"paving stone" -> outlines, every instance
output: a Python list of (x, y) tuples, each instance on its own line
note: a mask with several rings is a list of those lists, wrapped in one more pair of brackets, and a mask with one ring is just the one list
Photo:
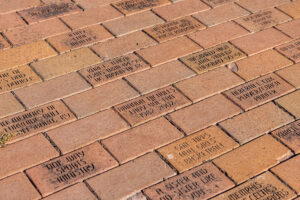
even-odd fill
[(248, 179), (260, 173), (277, 164), (281, 161), (291, 156), (292, 153), (284, 146), (275, 140), (271, 135), (265, 135), (244, 145), (222, 156), (215, 159), (214, 163), (227, 173), (233, 180), (239, 184)]
[(191, 77), (194, 76), (194, 73), (180, 62), (178, 61), (173, 61), (168, 63), (167, 63), (151, 69), (131, 75), (125, 78), (129, 81), (129, 82), (143, 94), (147, 93), (174, 83)]
[(224, 94), (245, 110), (248, 110), (262, 104), (288, 93), (294, 90), (294, 87), (289, 84), (285, 81), (273, 73), (266, 75), (254, 80), (250, 81), (227, 91)]
[(208, 72), (182, 81), (174, 85), (176, 86), (176, 87), (194, 102), (196, 102), (203, 99), (216, 94), (225, 90), (241, 84), (243, 83), (243, 80), (237, 76), (225, 67), (219, 67), (219, 68), (212, 70)]
[(182, 129), (185, 133), (190, 134), (194, 132), (215, 124), (220, 121), (233, 116), (239, 113), (240, 109), (230, 101), (223, 96), (219, 94), (212, 97), (206, 99), (190, 106), (179, 110), (172, 113), (168, 115), (169, 119)]
[(19, 14), (13, 13), (9, 13), (7, 14), (1, 14), (0, 17), (0, 31), (3, 31), (9, 29), (15, 28), (17, 27), (26, 25), (26, 24), (22, 19), (22, 18), (17, 15)]
[(138, 31), (133, 33), (107, 41), (108, 42), (101, 43), (94, 46), (92, 48), (103, 60), (107, 60), (110, 59), (130, 53), (137, 50), (151, 46), (156, 44), (156, 42), (144, 33), (140, 31)]
[[(182, 56), (184, 56), (202, 49), (202, 48), (188, 38), (184, 36), (183, 36), (160, 44), (137, 51), (137, 53), (141, 56), (153, 66), (157, 66), (157, 65), (165, 63), (169, 61), (174, 60)], [(182, 48), (177, 48), (179, 46)]]
[(185, 171), (199, 165), (205, 161), (210, 160), (231, 150), (239, 145), (222, 131), (221, 129), (215, 126), (211, 127), (188, 136), (175, 142), (163, 147), (157, 151), (180, 172)]
[(265, 1), (257, 0), (239, 0), (237, 3), (243, 7), (251, 11), (251, 12), (255, 12), (266, 9), (272, 7), (278, 6), (282, 4), (284, 4), (290, 2), (289, 0), (263, 0)]
[(49, 195), (50, 194), (89, 177), (90, 177), (117, 166), (117, 163), (111, 156), (100, 144), (96, 142), (90, 145), (55, 159), (49, 161), (32, 168), (26, 171), (28, 175), (37, 187), (43, 196)]
[(252, 32), (255, 32), (263, 30), (285, 22), (289, 21), (291, 18), (283, 13), (274, 8), (270, 8), (259, 12), (257, 12), (248, 16), (243, 17), (236, 20), (235, 21), (244, 27)]
[(0, 5), (2, 5), (0, 9), (0, 13), (3, 14), (20, 10), (40, 5), (42, 3), (38, 0), (13, 0), (15, 1), (0, 0)]
[(117, 80), (112, 82), (85, 92), (69, 97), (64, 99), (65, 103), (69, 106), (72, 111), (76, 114), (78, 118), (82, 118), (93, 114), (99, 111), (109, 108), (114, 105), (122, 103), (138, 96), (138, 93), (128, 85), (125, 81), (121, 80)]
[(107, 40), (113, 38), (113, 36), (102, 26), (97, 25), (93, 25), (82, 29), (75, 30), (69, 33), (63, 34), (49, 38), (46, 40), (49, 42), (60, 52), (70, 51), (69, 50), (86, 46), (91, 45), (95, 43)]
[(300, 78), (299, 80), (300, 74), (300, 63), (299, 63), (283, 69), (276, 72), (278, 75), (282, 77), (286, 80), (291, 84), (297, 88), (300, 88)]
[(24, 111), (24, 109), (23, 107), (11, 93), (0, 94), (0, 118), (6, 117), (10, 115), (16, 114), (16, 113)]
[(126, 199), (127, 200), (147, 200), (146, 195), (145, 197), (142, 193), (138, 193)]
[(133, 126), (137, 125), (144, 122), (158, 117), (165, 114), (173, 111), (190, 104), (190, 101), (183, 96), (180, 92), (174, 88), (174, 87), (170, 86), (137, 98), (119, 105), (115, 107), (116, 111), (117, 111)]
[[(128, 197), (138, 192), (143, 189), (160, 181), (164, 178), (170, 177), (175, 174), (168, 165), (161, 160), (155, 153), (151, 153), (144, 156), (140, 157), (133, 161), (127, 163), (111, 170), (98, 176), (92, 178), (87, 181), (88, 183), (94, 190), (102, 200), (120, 199)], [(126, 174), (126, 176), (123, 175)], [(115, 189), (118, 188), (118, 190)]]
[(286, 13), (290, 16), (296, 19), (299, 18), (300, 18), (300, 2), (299, 0), (295, 0), (295, 1), (285, 4), (282, 5), (277, 7), (277, 8), (281, 10), (285, 13)]
[(277, 50), (295, 62), (300, 62), (300, 39), (298, 39), (286, 44), (284, 44), (276, 48), (276, 50)]
[(0, 149), (1, 160), (0, 169), (0, 178), (6, 177), (31, 167), (55, 157), (58, 156), (58, 153), (50, 143), (43, 135), (39, 134), (39, 135), (34, 136), (16, 143), (12, 144)]
[(201, 1), (195, 0), (183, 0), (185, 1), (180, 1), (172, 4), (157, 8), (154, 8), (153, 11), (159, 15), (161, 17), (168, 21), (173, 20), (186, 16), (194, 14), (198, 12), (203, 11), (210, 9), (210, 7), (205, 4)]
[(205, 26), (203, 25), (192, 17), (191, 16), (187, 16), (179, 19), (160, 24), (150, 28), (145, 29), (144, 31), (150, 35), (156, 40), (160, 42), (168, 40), (173, 39), (179, 36), (185, 35), (188, 33), (193, 32), (199, 30), (205, 29)]
[(171, 178), (167, 180), (144, 190), (145, 194), (152, 199), (170, 199), (174, 200), (185, 199), (208, 199), (213, 196), (226, 190), (234, 186), (234, 184), (219, 170), (211, 163), (207, 163), (184, 173), (177, 176)]
[(208, 4), (213, 7), (215, 7), (230, 3), (234, 2), (235, 1), (237, 0), (201, 0), (204, 2)]
[(298, 20), (294, 20), (290, 22), (287, 22), (283, 24), (277, 26), (277, 28), (293, 38), (296, 39), (300, 37), (300, 31), (298, 27), (300, 26), (300, 19), (296, 19)]
[(300, 100), (299, 102), (300, 96), (300, 90), (298, 90), (294, 92), (287, 95), (276, 100), (276, 103), (280, 104), (280, 105), (293, 115), (298, 119), (300, 118)]
[(91, 9), (96, 7), (100, 7), (101, 6), (110, 4), (118, 0), (76, 0), (76, 2), (81, 6), (79, 7), (83, 7), (85, 9)]
[(277, 52), (273, 50), (269, 50), (264, 52), (263, 52), (249, 57), (238, 61), (236, 63), (238, 67), (237, 75), (238, 74), (239, 75), (246, 80), (250, 80), (266, 74), (280, 69), (290, 65), (294, 63)]
[(2, 50), (10, 47), (10, 44), (3, 38), (4, 37), (0, 35), (0, 50)]
[(267, 172), (242, 184), (212, 199), (215, 200), (226, 200), (244, 198), (242, 199), (249, 200), (255, 198), (264, 198), (262, 199), (279, 198), (285, 200), (292, 199), (290, 198), (296, 197), (295, 196), (294, 192), (281, 182), (273, 175), (269, 172)]
[(89, 49), (87, 48), (80, 48), (80, 49), (65, 53), (52, 58), (46, 59), (33, 63), (32, 66), (36, 71), (39, 74), (46, 80), (47, 80), (76, 71), (94, 64), (101, 62), (101, 59)]
[(0, 181), (0, 198), (3, 199), (9, 199), (14, 200), (12, 199), (32, 200), (36, 200), (40, 199), (40, 196), (28, 179), (23, 173), (19, 173), (17, 174), (9, 177)]
[(195, 71), (196, 73), (201, 74), (210, 70), (229, 63), (233, 62), (242, 58), (246, 57), (246, 55), (229, 43), (224, 43), (217, 46), (198, 52), (184, 57), (179, 59), (183, 62), (189, 67)]

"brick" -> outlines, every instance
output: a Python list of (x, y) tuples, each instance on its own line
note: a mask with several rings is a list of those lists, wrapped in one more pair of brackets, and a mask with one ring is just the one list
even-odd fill
[(300, 37), (300, 31), (298, 27), (300, 26), (300, 19), (296, 19), (298, 20), (294, 20), (290, 22), (287, 22), (283, 24), (277, 26), (277, 28), (293, 38), (296, 39)]
[(2, 50), (10, 47), (9, 43), (3, 38), (4, 37), (0, 35), (0, 50)]
[(110, 4), (118, 0), (76, 0), (76, 1), (79, 5), (85, 9), (91, 9), (96, 7), (100, 7), (101, 6)]
[[(175, 174), (168, 165), (163, 162), (155, 153), (151, 153), (144, 156), (140, 157), (133, 161), (127, 163), (111, 170), (98, 176), (92, 178), (87, 181), (88, 183), (94, 190), (102, 200), (121, 199), (128, 197), (140, 191), (140, 190), (158, 182), (164, 178), (169, 177)], [(126, 176), (123, 175), (126, 174)], [(118, 190), (115, 189), (118, 188)]]
[(199, 52), (180, 58), (181, 61), (196, 72), (196, 73), (201, 74), (210, 70), (221, 66), (232, 62), (240, 59), (246, 57), (246, 55), (238, 49), (229, 43), (224, 43), (219, 45)]
[(40, 59), (50, 57), (56, 55), (56, 52), (44, 41), (37, 41), (39, 42), (35, 42), (21, 46), (16, 47), (0, 51), (0, 70), (5, 70), (14, 67), (24, 65), (33, 61), (37, 59)]
[(212, 26), (226, 22), (249, 14), (249, 12), (237, 5), (233, 3), (228, 3), (207, 11), (196, 13), (198, 14), (192, 15), (203, 23), (210, 27), (211, 26)]
[(42, 40), (49, 37), (57, 35), (63, 33), (68, 32), (69, 30), (60, 20), (56, 19), (52, 19), (50, 20), (49, 20), (31, 25), (8, 30), (8, 31), (4, 32), (5, 36), (11, 41), (13, 45), (21, 45), (27, 43), (33, 42), (38, 40)]
[(270, 8), (259, 12), (257, 12), (248, 16), (243, 17), (236, 20), (235, 21), (244, 27), (252, 32), (255, 32), (263, 30), (285, 22), (289, 21), (291, 18), (274, 8)]
[(215, 200), (228, 200), (234, 198), (242, 198), (246, 199), (259, 198), (279, 198), (285, 200), (291, 199), (295, 196), (294, 192), (281, 182), (273, 175), (269, 172), (266, 172), (259, 176), (249, 180), (246, 182), (212, 199)]
[(222, 5), (232, 3), (237, 0), (201, 0), (204, 2), (208, 4), (213, 7), (221, 6)]
[(15, 28), (17, 27), (26, 25), (26, 24), (22, 19), (22, 18), (17, 15), (19, 14), (13, 13), (7, 13), (9, 14), (4, 14), (0, 15), (0, 31), (4, 31), (10, 29)]
[(294, 63), (277, 52), (273, 50), (269, 50), (249, 57), (236, 62), (238, 69), (237, 74), (239, 75), (246, 80), (250, 80), (258, 77), (285, 67), (290, 65)]
[(239, 146), (237, 143), (228, 136), (219, 128), (215, 126), (211, 127), (188, 136), (175, 142), (163, 147), (157, 150), (159, 153), (180, 172), (185, 171), (201, 164), (206, 160), (210, 160), (231, 150)]
[(212, 97), (206, 99), (183, 109), (174, 112), (168, 115), (168, 118), (183, 130), (186, 134), (190, 134), (194, 132), (205, 128), (218, 122), (233, 116), (239, 113), (240, 109), (222, 95), (219, 94)]
[(140, 192), (126, 199), (127, 200), (147, 200), (146, 196), (145, 196), (141, 193)]
[(93, 46), (92, 48), (103, 60), (107, 60), (110, 59), (130, 53), (134, 51), (154, 45), (156, 42), (145, 34), (145, 33), (138, 31), (118, 38), (113, 39), (103, 43)]
[(294, 92), (287, 95), (276, 100), (276, 103), (280, 104), (280, 105), (293, 115), (298, 119), (300, 118), (300, 100), (299, 102), (300, 94), (300, 90), (298, 90)]
[(147, 93), (166, 86), (185, 79), (192, 77), (194, 73), (181, 63), (178, 61), (174, 61), (167, 63), (154, 68), (135, 74), (131, 75), (125, 78), (135, 87), (135, 88), (143, 94)]
[(89, 177), (90, 177), (117, 166), (117, 163), (110, 155), (100, 144), (96, 142), (90, 145), (55, 159), (49, 161), (32, 168), (26, 171), (28, 175), (37, 187), (43, 196), (49, 195), (50, 194)]
[(160, 18), (150, 11), (145, 11), (145, 12), (117, 19), (106, 22), (103, 25), (111, 31), (114, 35), (119, 36), (134, 32), (135, 31), (141, 30), (148, 27), (165, 22)]
[(68, 109), (60, 100), (55, 102), (51, 103), (32, 109), (10, 116), (0, 120), (0, 132), (9, 135), (14, 134), (9, 142), (14, 141), (25, 138), (37, 133), (49, 130), (49, 129), (54, 128), (75, 120), (76, 119), (72, 113)]
[(0, 181), (0, 198), (3, 199), (15, 199), (32, 200), (36, 200), (40, 199), (40, 196), (28, 179), (23, 173), (19, 173), (17, 174), (7, 178)]
[(101, 59), (89, 49), (87, 48), (83, 48), (76, 50), (47, 59), (36, 62), (32, 64), (32, 66), (36, 71), (39, 74), (46, 80), (47, 80), (76, 71), (94, 64), (101, 62)]
[(296, 19), (299, 18), (300, 18), (300, 2), (299, 0), (295, 0), (295, 1), (285, 4), (282, 5), (277, 7), (279, 9), (285, 13), (286, 13), (290, 16)]
[(171, 178), (167, 180), (144, 190), (145, 194), (152, 199), (172, 199), (176, 200), (183, 199), (192, 199), (196, 200), (203, 199), (208, 199), (213, 196), (226, 190), (234, 186), (234, 184), (219, 170), (211, 163), (207, 163), (189, 171), (179, 175)]
[(196, 0), (184, 0), (186, 1), (181, 1), (172, 4), (157, 8), (154, 8), (153, 11), (163, 18), (168, 21), (178, 19), (178, 18), (194, 14), (198, 12), (203, 11), (210, 9), (207, 5), (200, 1)]
[(93, 25), (82, 29), (75, 30), (69, 33), (63, 34), (49, 38), (46, 40), (49, 42), (60, 52), (65, 52), (70, 50), (73, 49), (91, 45), (95, 43), (107, 40), (113, 38), (113, 36), (102, 26), (97, 25)]
[(269, 8), (273, 7), (290, 2), (289, 0), (266, 0), (262, 1), (258, 0), (239, 0), (237, 3), (243, 7), (251, 11), (251, 12), (255, 12)]
[(285, 144), (293, 150), (296, 154), (300, 153), (300, 120), (298, 120), (294, 122), (280, 128), (272, 132), (272, 136), (273, 135), (279, 139)]
[(14, 1), (0, 0), (0, 5), (2, 5), (0, 9), (0, 13), (3, 14), (10, 12), (12, 12), (24, 9), (31, 7), (37, 6), (41, 4), (42, 3), (38, 0), (16, 0)]
[[(157, 66), (157, 65), (165, 63), (169, 61), (174, 60), (182, 56), (201, 50), (201, 47), (196, 44), (192, 41), (186, 37), (184, 37), (186, 36), (182, 37), (167, 41), (168, 42), (161, 43), (155, 46), (149, 47), (148, 48), (137, 51), (137, 53), (141, 56), (153, 66)], [(179, 46), (182, 48), (175, 48)]]
[(257, 79), (253, 80), (231, 89), (225, 92), (224, 94), (245, 110), (248, 110), (262, 104), (288, 93), (294, 90), (294, 87), (293, 87), (285, 81), (276, 75), (272, 73), (261, 77)]
[(10, 115), (16, 114), (16, 113), (24, 111), (24, 109), (23, 107), (11, 93), (0, 94), (0, 118), (6, 117)]
[(103, 6), (88, 10), (86, 10), (83, 12), (78, 13), (62, 17), (61, 18), (64, 22), (68, 24), (72, 29), (76, 29), (85, 27), (90, 25), (97, 24), (114, 19), (122, 17), (123, 15), (110, 5), (106, 5), (104, 6)]
[(295, 62), (300, 62), (300, 39), (298, 39), (286, 44), (284, 44), (276, 48), (276, 50), (283, 54)]
[(300, 78), (299, 80), (300, 74), (300, 63), (299, 63), (283, 69), (276, 72), (278, 75), (282, 77), (286, 80), (291, 84), (297, 88), (300, 88)]
[(243, 80), (237, 76), (225, 67), (219, 67), (219, 68), (212, 70), (208, 72), (182, 81), (176, 84), (175, 85), (175, 86), (194, 102), (196, 102), (203, 99), (216, 94), (225, 90), (241, 84), (243, 83)]
[(205, 26), (203, 25), (192, 17), (191, 16), (187, 16), (179, 19), (160, 24), (150, 28), (145, 29), (144, 31), (153, 37), (155, 40), (160, 42), (176, 38), (177, 37), (199, 30), (205, 29)]
[(242, 50), (249, 55), (251, 55), (259, 53), (272, 48), (279, 45), (287, 42), (291, 39), (279, 31), (273, 28), (271, 28), (247, 36), (241, 37), (231, 41), (233, 44)]
[(99, 87), (93, 89), (64, 99), (65, 102), (70, 108), (76, 114), (78, 118), (82, 118), (108, 108), (115, 105), (129, 100), (138, 96), (138, 93), (128, 85), (125, 81), (121, 80), (116, 80), (116, 81), (109, 83)]
[(0, 149), (1, 160), (0, 169), (0, 178), (6, 177), (36, 165), (42, 162), (44, 162), (54, 157), (58, 156), (58, 153), (50, 143), (43, 135), (39, 134), (39, 135), (34, 136), (16, 143), (12, 144)]
[(96, 141), (113, 135), (117, 133), (125, 130), (129, 127), (125, 121), (115, 112), (111, 109), (107, 110), (88, 117), (76, 121), (66, 125), (54, 129), (47, 132), (47, 134), (55, 143), (64, 154), (70, 152), (74, 150), (90, 144)]

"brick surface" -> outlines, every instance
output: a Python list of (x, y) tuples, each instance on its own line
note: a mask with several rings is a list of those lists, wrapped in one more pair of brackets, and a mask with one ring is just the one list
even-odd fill
[(97, 7), (98, 7), (112, 3), (118, 0), (76, 0), (76, 1), (79, 5), (85, 9), (91, 9)]
[(298, 18), (300, 18), (300, 2), (299, 0), (295, 0), (295, 1), (282, 5), (277, 7), (279, 9), (285, 13), (286, 13), (290, 16), (297, 19)]
[(7, 116), (15, 114), (19, 112), (24, 111), (24, 109), (23, 107), (11, 93), (0, 94), (0, 118), (7, 117)]
[(281, 161), (289, 157), (291, 153), (287, 148), (276, 141), (273, 137), (269, 135), (265, 135), (230, 152), (214, 160), (214, 163), (227, 173), (232, 179), (238, 183), (240, 183), (256, 175), (277, 164)]
[[(169, 177), (175, 174), (155, 153), (151, 153), (144, 156), (140, 157), (133, 161), (125, 164), (93, 178), (88, 180), (88, 183), (94, 190), (99, 196), (102, 200), (120, 199), (128, 197), (134, 194), (140, 190), (158, 182), (164, 178)], [(126, 174), (126, 176), (123, 175)], [(118, 190), (115, 189), (118, 188)]]
[(284, 108), (298, 119), (300, 118), (300, 100), (299, 102), (300, 96), (300, 90), (298, 90), (296, 91), (278, 99), (275, 101), (279, 104)]
[(300, 74), (300, 62), (299, 64), (293, 65), (289, 67), (283, 69), (276, 72), (278, 75), (282, 77), (286, 80), (291, 84), (297, 88), (300, 88), (300, 78), (299, 80)]
[(213, 7), (215, 7), (230, 3), (234, 2), (235, 1), (237, 0), (204, 0), (202, 1), (208, 4)]
[(5, 49), (10, 47), (10, 44), (3, 38), (4, 37), (0, 35), (0, 50)]
[(25, 9), (29, 7), (32, 7), (40, 5), (42, 3), (38, 0), (17, 0), (13, 1), (1, 0), (0, 3), (0, 5), (2, 5), (0, 9), (0, 13), (6, 13), (20, 10)]
[(258, 0), (239, 0), (237, 3), (243, 7), (251, 11), (251, 12), (255, 12), (261, 10), (267, 9), (268, 8), (273, 7), (286, 3), (291, 2), (288, 0), (266, 0), (262, 1)]
[(300, 36), (300, 31), (298, 27), (300, 26), (300, 19), (298, 19), (296, 20), (282, 24), (277, 26), (277, 28), (285, 33), (291, 37), (295, 39), (299, 38)]
[(132, 197), (130, 197), (125, 200), (147, 200), (146, 196), (145, 196), (140, 192), (136, 194), (131, 196)]
[(300, 62), (300, 39), (298, 39), (286, 44), (284, 44), (276, 48), (279, 52), (283, 54), (295, 62)]
[(26, 23), (21, 19), (23, 18), (19, 17), (16, 13), (7, 13), (9, 14), (4, 14), (0, 15), (0, 31), (3, 31), (9, 29), (15, 28), (17, 27), (26, 25)]
[(185, 108), (172, 113), (168, 115), (169, 119), (181, 128), (185, 133), (190, 134), (196, 131), (200, 130), (216, 123), (239, 113), (240, 109), (231, 102), (221, 95), (216, 95), (211, 97)]

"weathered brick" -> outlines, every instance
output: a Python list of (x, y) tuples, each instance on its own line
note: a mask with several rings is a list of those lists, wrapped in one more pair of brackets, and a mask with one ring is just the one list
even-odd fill
[(298, 20), (294, 20), (290, 22), (287, 22), (283, 24), (277, 26), (277, 28), (285, 33), (291, 37), (295, 39), (299, 38), (300, 36), (300, 29), (298, 28), (300, 25), (300, 19), (296, 19)]
[(263, 0), (265, 1), (257, 0), (240, 0), (236, 2), (243, 7), (251, 11), (251, 12), (255, 12), (266, 9), (272, 7), (273, 7), (286, 3), (291, 2), (288, 0)]
[(4, 31), (8, 29), (16, 28), (17, 27), (26, 25), (26, 24), (22, 19), (22, 18), (17, 15), (19, 14), (13, 13), (7, 13), (9, 14), (4, 14), (0, 15), (0, 31)]
[(79, 5), (85, 9), (91, 9), (97, 7), (99, 7), (105, 5), (110, 4), (118, 0), (76, 0), (76, 1)]
[(300, 88), (300, 78), (299, 80), (300, 74), (300, 63), (299, 63), (283, 69), (276, 72), (278, 75), (282, 77), (286, 80), (291, 84), (297, 88)]
[(6, 117), (10, 115), (16, 114), (16, 113), (24, 111), (24, 109), (23, 107), (14, 96), (10, 93), (0, 94), (0, 118)]
[(300, 96), (300, 90), (298, 90), (294, 92), (287, 95), (276, 100), (274, 100), (284, 108), (298, 119), (300, 118), (300, 100), (299, 102)]
[(295, 0), (295, 1), (288, 3), (282, 5), (277, 7), (277, 8), (281, 10), (285, 13), (286, 13), (290, 16), (296, 19), (299, 18), (300, 18), (300, 2), (299, 0)]
[(208, 4), (213, 7), (222, 6), (220, 5), (229, 4), (233, 2), (237, 0), (201, 0), (204, 2)]
[(284, 44), (276, 48), (276, 50), (283, 54), (295, 62), (300, 62), (300, 39), (298, 39), (286, 44)]
[(17, 11), (31, 7), (37, 6), (41, 4), (41, 1), (37, 0), (13, 0), (15, 1), (0, 0), (0, 5), (1, 5), (0, 9), (0, 13), (3, 14), (11, 12)]
[(4, 37), (0, 35), (0, 50), (2, 50), (10, 47), (10, 44), (3, 38)]

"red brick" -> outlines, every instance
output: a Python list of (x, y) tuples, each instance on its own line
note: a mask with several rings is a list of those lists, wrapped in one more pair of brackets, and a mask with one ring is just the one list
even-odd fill
[(17, 27), (26, 25), (26, 24), (22, 19), (22, 18), (17, 15), (19, 14), (14, 13), (10, 13), (8, 14), (4, 14), (0, 15), (0, 31), (4, 31), (8, 29), (16, 28)]
[(76, 4), (77, 3), (82, 7), (85, 9), (91, 9), (96, 7), (100, 7), (101, 6), (110, 4), (118, 0), (76, 0)]
[(213, 7), (217, 7), (225, 4), (229, 4), (234, 2), (237, 0), (201, 0), (204, 2), (208, 4)]
[(0, 118), (7, 117), (7, 116), (15, 114), (19, 112), (24, 111), (24, 109), (22, 105), (19, 102), (13, 95), (14, 94), (9, 93), (5, 93), (0, 95)]
[(295, 19), (296, 19), (300, 18), (300, 2), (299, 0), (295, 0), (290, 3), (287, 3), (277, 7), (279, 9), (285, 13), (287, 13), (287, 14)]
[(16, 11), (17, 11), (31, 7), (37, 6), (41, 4), (41, 1), (37, 0), (13, 0), (15, 1), (0, 0), (0, 6), (1, 4), (0, 10), (0, 14), (5, 13)]
[(300, 25), (300, 19), (296, 19), (298, 20), (293, 20), (293, 21), (282, 24), (277, 26), (277, 28), (293, 38), (296, 39), (300, 37), (300, 29), (298, 28)]
[(273, 7), (286, 3), (291, 2), (288, 0), (262, 0), (264, 1), (258, 0), (239, 0), (237, 3), (243, 7), (251, 11), (252, 12), (256, 12), (260, 10), (263, 10), (268, 8)]
[(3, 38), (4, 37), (0, 35), (0, 50), (5, 49), (10, 47), (9, 43)]
[(276, 50), (283, 54), (287, 57), (294, 61), (295, 63), (300, 62), (300, 39), (298, 39), (286, 44), (284, 44), (276, 48)]
[(299, 80), (300, 74), (300, 63), (293, 65), (289, 67), (287, 67), (283, 69), (276, 72), (278, 75), (282, 77), (295, 87), (299, 89), (300, 87), (300, 78)]

